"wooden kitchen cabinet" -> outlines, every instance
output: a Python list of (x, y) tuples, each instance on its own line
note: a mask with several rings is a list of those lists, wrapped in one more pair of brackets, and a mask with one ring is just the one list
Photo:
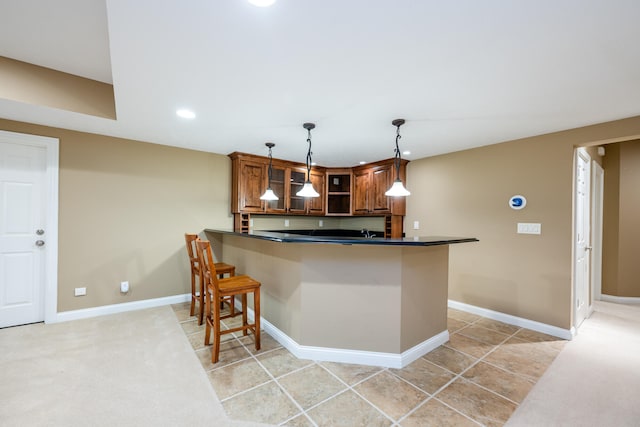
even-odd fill
[(306, 180), (306, 167), (297, 163), (273, 159), (272, 170), (271, 188), (280, 200), (264, 202), (260, 198), (268, 186), (268, 171), (269, 159), (265, 157), (235, 152), (229, 155), (232, 161), (232, 205), (231, 209), (233, 213), (254, 213), (307, 215), (324, 215), (325, 211), (325, 168), (311, 168), (311, 182), (321, 196), (317, 198), (305, 198), (295, 195), (303, 186)]
[[(353, 168), (354, 186), (353, 195), (353, 215), (405, 215), (406, 207), (405, 197), (389, 197), (384, 194), (391, 186), (396, 177), (394, 159), (387, 160), (365, 165), (359, 167)], [(403, 160), (400, 170), (400, 175), (404, 183), (404, 178), (407, 161)]]
[(353, 174), (354, 179), (353, 202), (353, 215), (362, 214), (364, 215), (369, 214), (369, 205), (371, 173), (368, 169), (355, 170)]
[(288, 190), (286, 194), (287, 204), (287, 213), (296, 214), (306, 214), (305, 205), (305, 198), (296, 195), (303, 187), (306, 176), (306, 169), (302, 168), (289, 168)]
[(352, 210), (351, 206), (352, 198), (352, 173), (351, 169), (332, 169), (327, 171), (326, 176), (326, 183), (327, 187), (326, 196), (326, 215), (331, 216), (350, 216)]
[(232, 213), (238, 213), (242, 212), (251, 213), (255, 213), (264, 212), (264, 203), (260, 198), (266, 188), (267, 171), (264, 162), (243, 157), (232, 158), (232, 172), (233, 176), (232, 185)]
[[(316, 169), (311, 169), (310, 176), (310, 180), (314, 189), (318, 192), (320, 196), (315, 198), (305, 198), (305, 212), (310, 215), (323, 215), (326, 213), (325, 204), (325, 173), (324, 169), (320, 170)], [(306, 179), (306, 168), (304, 171)]]
[[(278, 197), (280, 199), (273, 201), (267, 201), (265, 209), (267, 213), (278, 214), (282, 214), (286, 213), (287, 205), (286, 193), (288, 189), (288, 172), (286, 167), (274, 161), (272, 168), (272, 174), (271, 187), (273, 191)], [(268, 161), (267, 163), (267, 170), (268, 168)], [(267, 181), (268, 183), (268, 176)]]
[[(407, 204), (404, 197), (388, 197), (384, 194), (391, 186), (396, 177), (394, 158), (351, 168), (334, 168), (312, 167), (310, 179), (316, 191), (321, 195), (317, 198), (305, 198), (295, 195), (303, 186), (306, 179), (306, 168), (304, 164), (277, 159), (273, 159), (271, 187), (280, 200), (266, 202), (259, 199), (268, 186), (268, 171), (269, 159), (265, 157), (235, 152), (229, 155), (232, 161), (232, 187), (231, 210), (240, 226), (249, 221), (241, 215), (250, 214), (299, 215), (386, 216), (385, 236), (401, 237), (403, 233), (402, 226)], [(405, 171), (408, 161), (402, 160), (400, 171), (401, 179), (405, 182)]]
[[(283, 167), (278, 167), (278, 176), (284, 176), (282, 191), (278, 183), (278, 193), (272, 177), (271, 183), (271, 187), (281, 200), (270, 202), (267, 206), (267, 213), (278, 214), (301, 215), (324, 215), (324, 171), (311, 170), (311, 183), (321, 197), (308, 198), (297, 196), (296, 193), (302, 189), (307, 178), (307, 171), (306, 167)], [(274, 163), (273, 176), (276, 176), (276, 167)]]

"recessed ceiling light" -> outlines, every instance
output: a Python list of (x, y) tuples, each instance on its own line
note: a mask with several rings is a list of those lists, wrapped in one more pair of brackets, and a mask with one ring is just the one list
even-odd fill
[(196, 116), (194, 112), (190, 110), (186, 109), (178, 109), (176, 112), (176, 114), (180, 117), (188, 119), (192, 119)]
[(274, 4), (276, 0), (248, 0), (250, 4), (251, 4), (258, 7), (268, 7)]
[(405, 155), (410, 155), (411, 153), (410, 151), (406, 150), (407, 151), (403, 151), (402, 154)]

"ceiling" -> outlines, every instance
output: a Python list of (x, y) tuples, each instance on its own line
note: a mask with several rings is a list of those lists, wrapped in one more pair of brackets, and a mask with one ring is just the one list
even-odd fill
[[(392, 157), (396, 130), (390, 123), (394, 118), (406, 118), (399, 147), (412, 153), (403, 157), (414, 159), (617, 119), (640, 115), (640, 2), (636, 0), (454, 0), (278, 0), (271, 8), (258, 8), (242, 0), (3, 0), (0, 4), (0, 55), (104, 82), (114, 84), (117, 121), (0, 98), (0, 118), (4, 118), (224, 154), (237, 151), (266, 155), (265, 141), (275, 142), (274, 157), (304, 162), (307, 148), (304, 121), (318, 125), (312, 133), (314, 161), (325, 166), (345, 166)], [(190, 108), (198, 115), (192, 121), (176, 117), (177, 108)]]

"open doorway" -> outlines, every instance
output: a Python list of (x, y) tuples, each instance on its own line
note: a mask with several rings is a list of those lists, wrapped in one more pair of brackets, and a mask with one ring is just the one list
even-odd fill
[[(634, 138), (611, 142), (603, 147), (607, 151), (603, 153), (602, 164), (606, 177), (603, 184), (603, 197), (602, 264), (600, 299), (609, 302), (629, 304), (640, 304), (640, 283), (637, 278), (640, 277), (640, 266), (637, 256), (640, 250), (640, 193), (637, 186), (640, 181), (640, 138)], [(593, 296), (598, 297), (598, 284), (594, 283), (595, 291)]]

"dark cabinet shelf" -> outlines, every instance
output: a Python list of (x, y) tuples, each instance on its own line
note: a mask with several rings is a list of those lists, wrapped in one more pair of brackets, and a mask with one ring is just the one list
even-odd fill
[(351, 215), (351, 205), (352, 177), (350, 171), (339, 170), (335, 171), (327, 171), (327, 215)]

